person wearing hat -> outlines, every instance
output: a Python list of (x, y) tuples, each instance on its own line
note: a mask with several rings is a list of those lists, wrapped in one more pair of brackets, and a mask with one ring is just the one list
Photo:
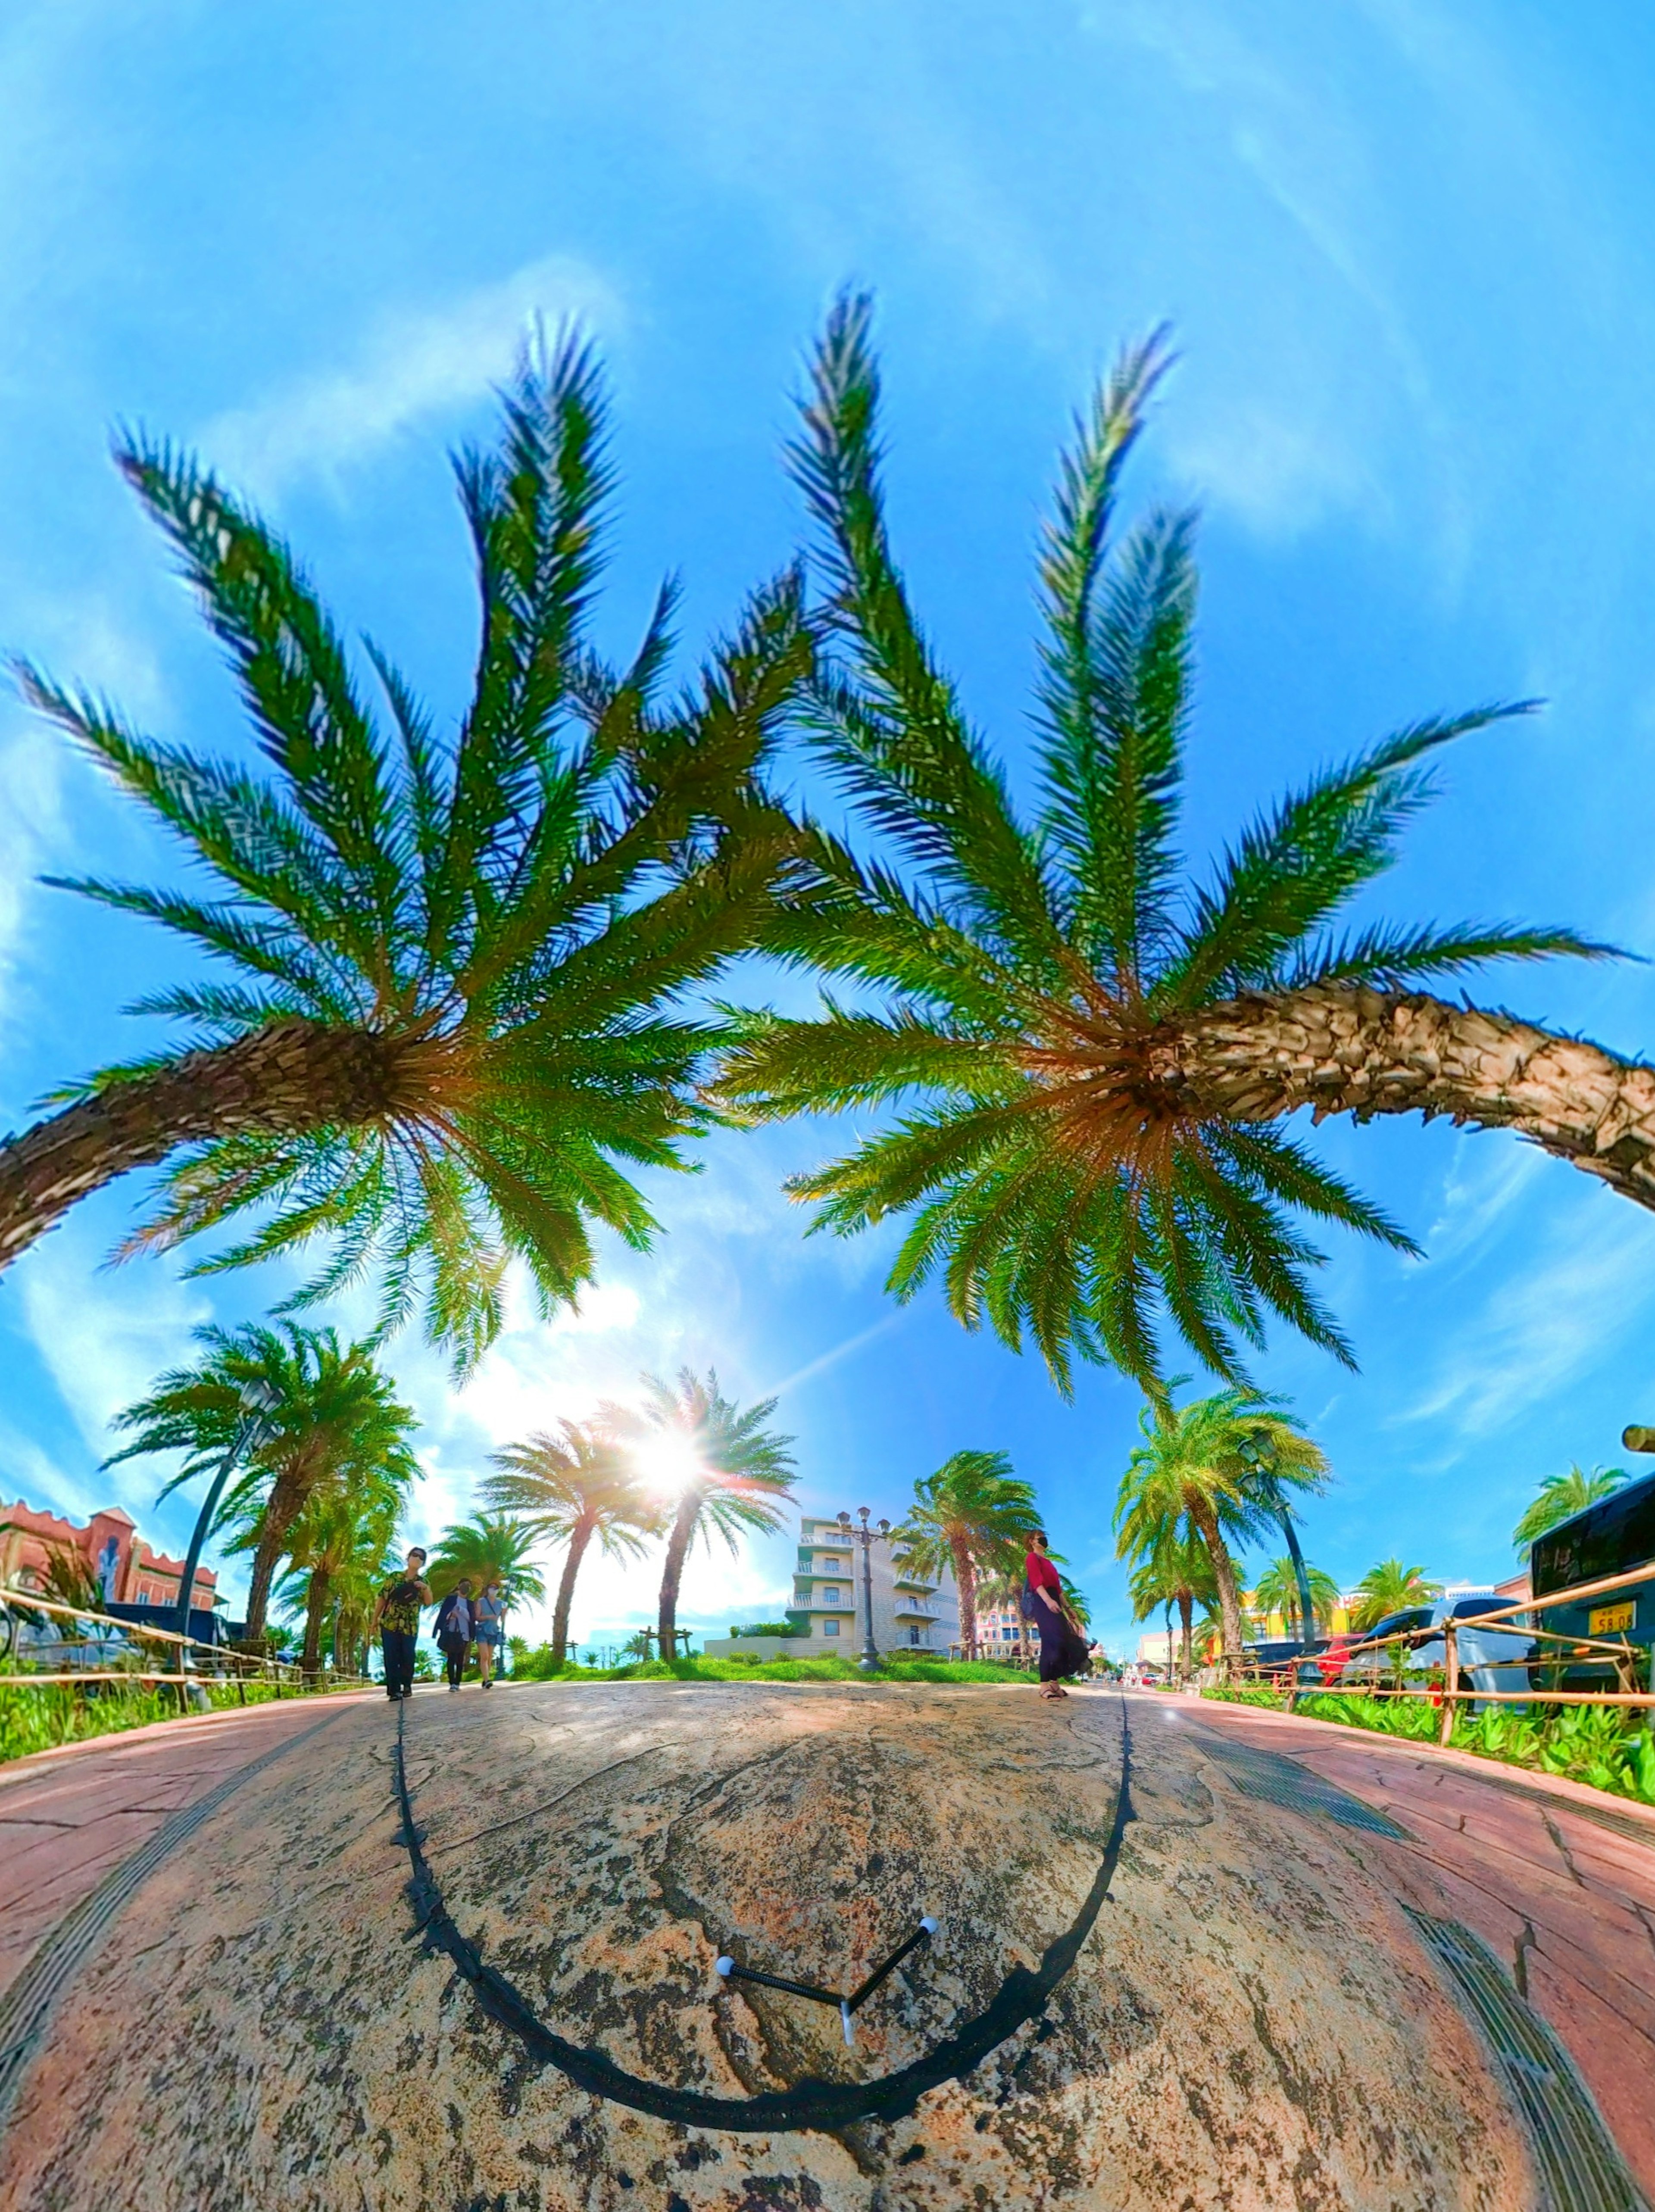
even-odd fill
[(421, 1607), (433, 1602), (431, 1593), (423, 1577), (428, 1553), (417, 1546), (408, 1552), (405, 1573), (380, 1589), (369, 1632), (380, 1634), (386, 1696), (393, 1701), (411, 1694)]

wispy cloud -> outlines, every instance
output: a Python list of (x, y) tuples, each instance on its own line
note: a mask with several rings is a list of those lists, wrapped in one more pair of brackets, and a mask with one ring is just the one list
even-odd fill
[(441, 306), (385, 314), (345, 365), (314, 373), (259, 404), (224, 412), (202, 427), (196, 443), (212, 466), (228, 477), (269, 497), (301, 477), (330, 479), (435, 415), (472, 403), (504, 376), (536, 317), (554, 323), (570, 317), (599, 330), (613, 331), (624, 319), (617, 295), (593, 268), (571, 257), (552, 256), (536, 261), (500, 283), (475, 289)]

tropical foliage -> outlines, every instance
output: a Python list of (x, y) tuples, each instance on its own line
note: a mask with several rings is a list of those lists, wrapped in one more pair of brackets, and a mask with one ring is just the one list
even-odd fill
[(566, 1547), (555, 1606), (551, 1647), (560, 1667), (567, 1655), (569, 1619), (577, 1578), (588, 1547), (595, 1537), (601, 1553), (615, 1559), (639, 1557), (646, 1538), (662, 1534), (667, 1515), (659, 1494), (649, 1490), (623, 1446), (605, 1425), (566, 1421), (494, 1454), (493, 1471), (483, 1482), (484, 1498), (499, 1510), (518, 1515), (541, 1540)]
[[(817, 1203), (816, 1226), (850, 1235), (894, 1214), (911, 1218), (888, 1284), (904, 1299), (936, 1276), (964, 1324), (988, 1322), (1014, 1349), (1031, 1337), (1066, 1390), (1074, 1358), (1108, 1359), (1161, 1395), (1161, 1324), (1232, 1382), (1274, 1317), (1351, 1364), (1351, 1346), (1311, 1283), (1322, 1258), (1301, 1224), (1333, 1221), (1398, 1250), (1415, 1249), (1401, 1226), (1270, 1122), (1305, 1103), (1357, 1114), (1425, 1109), (1522, 1124), (1526, 1105), (1455, 1057), (1487, 1048), (1494, 1016), (1397, 1079), (1400, 994), (1492, 960), (1598, 950), (1564, 930), (1485, 924), (1340, 926), (1347, 908), (1394, 861), (1402, 830), (1430, 794), (1429, 760), (1449, 742), (1518, 709), (1492, 706), (1415, 723), (1312, 779), (1244, 828), (1206, 878), (1184, 875), (1178, 847), (1196, 596), (1193, 518), (1159, 511), (1115, 543), (1121, 477), (1168, 358), (1159, 337), (1128, 350), (1098, 393), (1063, 459), (1038, 571), (1043, 627), (1031, 816), (1018, 809), (1001, 761), (975, 726), (916, 614), (888, 534), (880, 474), (879, 384), (865, 298), (841, 300), (817, 353), (794, 467), (818, 527), (834, 651), (814, 686), (814, 724), (822, 757), (879, 848), (872, 860), (824, 836), (815, 842), (818, 889), (777, 916), (769, 939), (783, 957), (855, 985), (856, 1000), (811, 1018), (752, 1018), (722, 1072), (721, 1095), (752, 1118), (897, 1107), (897, 1118), (845, 1157), (793, 1180), (793, 1194)], [(1590, 1147), (1561, 1138), (1533, 1103), (1536, 1139), (1573, 1155)], [(1434, 1022), (1461, 1012), (1413, 997)]]
[(1320, 1450), (1281, 1413), (1278, 1402), (1247, 1390), (1232, 1389), (1180, 1407), (1152, 1398), (1140, 1417), (1145, 1443), (1134, 1451), (1119, 1492), (1114, 1522), (1119, 1558), (1140, 1561), (1152, 1559), (1159, 1546), (1194, 1530), (1207, 1552), (1218, 1596), (1226, 1655), (1238, 1655), (1244, 1643), (1244, 1621), (1230, 1541), (1243, 1545), (1256, 1539), (1280, 1516), (1288, 1491), (1315, 1492), (1326, 1480), (1326, 1462)]
[(263, 1635), (273, 1574), (306, 1504), (319, 1492), (381, 1482), (401, 1492), (418, 1471), (411, 1441), (416, 1417), (397, 1397), (367, 1344), (342, 1346), (335, 1332), (284, 1322), (228, 1330), (211, 1324), (195, 1332), (201, 1354), (193, 1364), (163, 1373), (149, 1394), (116, 1415), (113, 1425), (131, 1439), (106, 1465), (156, 1453), (182, 1454), (183, 1464), (161, 1487), (161, 1497), (216, 1470), (240, 1434), (249, 1385), (265, 1392), (271, 1409), (238, 1476), (225, 1493), (214, 1525), (231, 1538), (230, 1548), (253, 1551), (246, 1630), (250, 1638)]
[(703, 1378), (686, 1366), (673, 1385), (651, 1375), (643, 1376), (643, 1401), (638, 1408), (607, 1406), (604, 1422), (628, 1453), (642, 1481), (654, 1486), (670, 1520), (660, 1586), (657, 1635), (661, 1653), (670, 1657), (677, 1650), (676, 1610), (685, 1562), (693, 1544), (721, 1536), (733, 1553), (745, 1533), (768, 1531), (781, 1526), (797, 1474), (789, 1448), (794, 1440), (770, 1426), (777, 1401), (772, 1397), (744, 1410), (721, 1395), (715, 1371)]
[(311, 1492), (288, 1534), (285, 1548), (291, 1565), (277, 1587), (277, 1596), (289, 1609), (303, 1617), (302, 1669), (312, 1681), (319, 1674), (324, 1637), (331, 1624), (335, 1663), (366, 1673), (363, 1633), (378, 1589), (392, 1569), (392, 1548), (405, 1502), (405, 1469), (380, 1466), (356, 1470), (348, 1478), (330, 1480)]
[(1429, 1603), (1441, 1594), (1442, 1584), (1428, 1579), (1420, 1567), (1408, 1565), (1393, 1557), (1378, 1563), (1366, 1573), (1357, 1586), (1361, 1597), (1353, 1618), (1353, 1626), (1359, 1631), (1369, 1631), (1390, 1613)]
[(664, 589), (637, 652), (624, 669), (603, 662), (588, 633), (611, 490), (603, 392), (591, 353), (571, 340), (520, 367), (494, 451), (460, 456), (458, 483), (482, 589), (482, 641), (472, 697), (450, 738), (377, 647), (365, 648), (382, 701), (374, 708), (344, 642), (286, 544), (188, 454), (138, 438), (119, 446), (118, 465), (169, 541), (235, 676), (260, 762), (257, 767), (144, 737), (100, 701), (25, 669), (25, 692), (171, 834), (205, 883), (198, 891), (82, 878), (66, 887), (170, 929), (211, 965), (139, 1003), (181, 1025), (178, 1044), (64, 1088), (64, 1109), (0, 1151), (0, 1265), (82, 1195), (132, 1168), (166, 1163), (158, 1208), (123, 1249), (159, 1249), (256, 1210), (252, 1232), (197, 1265), (204, 1273), (327, 1242), (332, 1254), (299, 1304), (372, 1273), (383, 1283), (383, 1323), (400, 1322), (423, 1296), (429, 1331), (466, 1364), (498, 1328), (506, 1263), (520, 1259), (547, 1308), (571, 1300), (593, 1273), (594, 1223), (642, 1248), (655, 1226), (630, 1171), (683, 1165), (678, 1143), (705, 1122), (693, 1081), (711, 1032), (682, 1010), (683, 995), (751, 943), (795, 835), (761, 787), (763, 763), (812, 656), (793, 575), (758, 592), (688, 693), (664, 696), (674, 594)]
[(1170, 1645), (1171, 1611), (1176, 1607), (1180, 1620), (1179, 1672), (1186, 1680), (1193, 1669), (1193, 1632), (1195, 1605), (1216, 1606), (1217, 1586), (1208, 1547), (1186, 1512), (1154, 1527), (1140, 1553), (1128, 1583), (1135, 1621), (1145, 1620), (1159, 1606), (1165, 1610)]
[(964, 1449), (953, 1454), (935, 1472), (916, 1482), (913, 1503), (891, 1539), (896, 1570), (935, 1583), (952, 1572), (958, 1595), (962, 1645), (968, 1662), (977, 1657), (977, 1585), (982, 1573), (1013, 1574), (1041, 1524), (1032, 1487), (1014, 1477), (1011, 1460), (1003, 1453)]
[(537, 1531), (527, 1522), (503, 1513), (490, 1516), (483, 1513), (445, 1529), (427, 1564), (425, 1579), (435, 1597), (441, 1599), (454, 1589), (462, 1579), (468, 1579), (477, 1595), (490, 1582), (498, 1582), (506, 1607), (544, 1600), (546, 1586), (531, 1556)]
[(1297, 1571), (1291, 1557), (1284, 1555), (1270, 1562), (1256, 1581), (1250, 1594), (1250, 1608), (1263, 1625), (1273, 1615), (1281, 1616), (1287, 1637), (1305, 1636), (1328, 1630), (1341, 1592), (1336, 1580), (1323, 1571), (1306, 1563), (1305, 1571), (1315, 1617), (1310, 1632), (1303, 1631), (1300, 1623), (1301, 1600)]
[(1577, 1513), (1609, 1496), (1628, 1480), (1625, 1469), (1595, 1467), (1588, 1474), (1576, 1462), (1565, 1473), (1551, 1474), (1542, 1480), (1536, 1496), (1523, 1514), (1512, 1532), (1513, 1547), (1522, 1552), (1539, 1537)]

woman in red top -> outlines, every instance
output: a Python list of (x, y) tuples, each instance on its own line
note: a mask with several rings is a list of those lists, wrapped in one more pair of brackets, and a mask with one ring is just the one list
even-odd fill
[(1026, 1582), (1034, 1601), (1036, 1623), (1040, 1638), (1039, 1675), (1042, 1698), (1051, 1701), (1068, 1696), (1058, 1679), (1067, 1623), (1062, 1604), (1061, 1577), (1048, 1553), (1048, 1540), (1044, 1531), (1036, 1531), (1031, 1539), (1031, 1547), (1025, 1560)]

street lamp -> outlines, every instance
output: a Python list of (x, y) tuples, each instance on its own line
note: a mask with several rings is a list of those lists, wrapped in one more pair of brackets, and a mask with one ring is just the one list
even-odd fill
[(850, 1513), (842, 1510), (837, 1517), (845, 1539), (860, 1543), (862, 1548), (862, 1571), (865, 1641), (859, 1664), (863, 1672), (877, 1672), (880, 1662), (873, 1632), (871, 1580), (871, 1550), (873, 1540), (887, 1539), (891, 1527), (888, 1520), (882, 1517), (874, 1527), (869, 1527), (869, 1508), (858, 1508), (861, 1528), (853, 1527)]
[(239, 1395), (242, 1414), (198, 1516), (183, 1572), (175, 1617), (175, 1632), (188, 1639), (192, 1595), (197, 1567), (228, 1479), (234, 1468), (260, 1438), (280, 1401), (275, 1389), (261, 1377), (253, 1377), (242, 1385)]

